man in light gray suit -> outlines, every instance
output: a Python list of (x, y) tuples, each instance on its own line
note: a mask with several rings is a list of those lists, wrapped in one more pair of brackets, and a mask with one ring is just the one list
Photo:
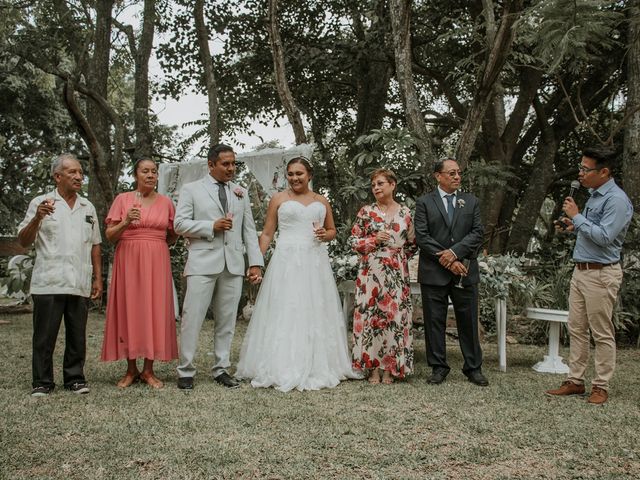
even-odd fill
[(210, 149), (208, 155), (209, 175), (202, 179), (185, 185), (181, 190), (174, 220), (175, 232), (189, 239), (188, 258), (184, 273), (187, 278), (187, 288), (183, 308), (180, 341), (180, 359), (178, 369), (178, 389), (192, 389), (195, 372), (194, 360), (200, 330), (209, 305), (213, 302), (215, 322), (214, 333), (214, 363), (212, 370), (214, 380), (228, 388), (237, 388), (240, 384), (226, 371), (230, 366), (230, 352), (245, 268), (244, 254), (246, 250), (250, 266), (246, 273), (250, 283), (260, 283), (262, 276), (263, 258), (258, 245), (257, 236), (247, 190), (232, 182), (236, 169), (235, 154), (230, 146), (219, 144)]

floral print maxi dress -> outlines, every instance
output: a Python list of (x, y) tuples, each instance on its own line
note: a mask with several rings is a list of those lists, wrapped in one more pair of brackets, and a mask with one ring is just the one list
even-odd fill
[[(352, 353), (354, 370), (367, 370), (378, 368), (388, 371), (394, 376), (401, 378), (412, 371), (413, 365), (412, 332), (412, 310), (408, 264), (408, 258), (414, 254), (417, 249), (411, 212), (406, 206), (401, 206), (393, 218), (387, 218), (376, 204), (361, 207), (352, 230), (350, 240), (353, 250), (360, 255), (359, 267), (356, 282), (355, 305), (353, 324), (353, 344)], [(392, 236), (387, 245), (375, 245), (375, 234), (385, 228)]]

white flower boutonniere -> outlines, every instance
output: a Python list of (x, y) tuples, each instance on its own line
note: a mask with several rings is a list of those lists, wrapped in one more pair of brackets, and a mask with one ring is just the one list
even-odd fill
[(458, 199), (457, 202), (457, 208), (463, 208), (465, 206), (465, 202), (464, 199)]
[(242, 199), (244, 196), (244, 192), (242, 188), (240, 187), (236, 187), (233, 192), (239, 199)]

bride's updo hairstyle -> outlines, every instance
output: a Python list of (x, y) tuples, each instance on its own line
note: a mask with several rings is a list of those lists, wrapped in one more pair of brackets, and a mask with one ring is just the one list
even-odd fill
[(309, 175), (311, 177), (313, 177), (313, 169), (308, 159), (304, 157), (300, 156), (298, 157), (292, 158), (287, 164), (287, 171), (291, 165), (297, 163), (302, 164)]

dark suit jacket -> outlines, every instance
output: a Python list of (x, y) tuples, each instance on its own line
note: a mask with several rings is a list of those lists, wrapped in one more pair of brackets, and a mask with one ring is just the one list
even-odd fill
[(477, 254), (483, 240), (484, 227), (481, 223), (478, 199), (472, 194), (458, 191), (456, 198), (456, 207), (451, 225), (438, 190), (437, 189), (417, 199), (414, 222), (416, 238), (420, 251), (418, 277), (418, 281), (423, 284), (441, 286), (447, 285), (451, 280), (459, 278), (440, 265), (436, 252), (451, 248), (460, 260), (465, 259), (470, 259), (469, 274), (463, 281), (464, 286), (479, 283), (479, 273), (477, 261)]

